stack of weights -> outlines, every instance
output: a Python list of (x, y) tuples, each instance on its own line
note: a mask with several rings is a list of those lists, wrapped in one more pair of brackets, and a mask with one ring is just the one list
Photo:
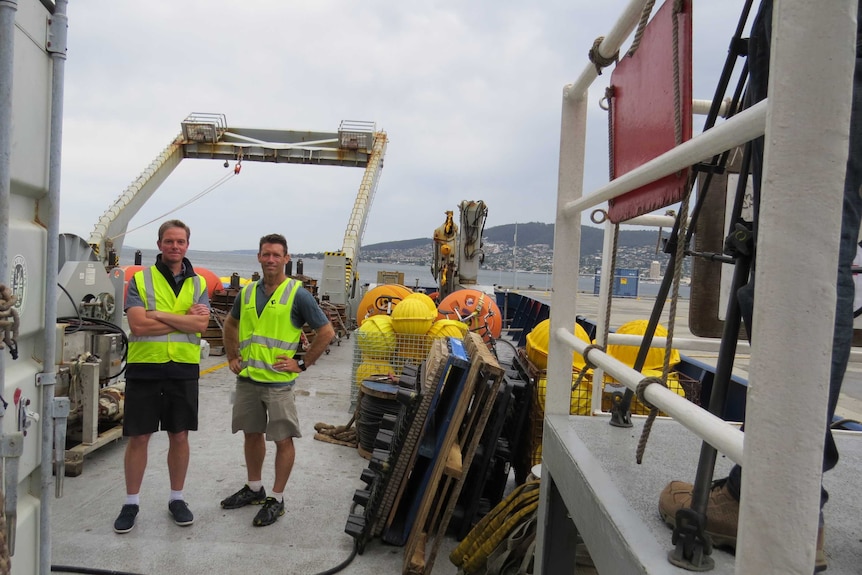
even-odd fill
[(387, 379), (383, 381), (377, 381), (373, 379), (367, 379), (361, 383), (360, 392), (356, 413), (356, 420), (358, 439), (358, 451), (363, 458), (370, 459), (374, 451), (375, 443), (381, 423), (386, 415), (399, 416), (401, 405), (397, 400), (398, 386)]

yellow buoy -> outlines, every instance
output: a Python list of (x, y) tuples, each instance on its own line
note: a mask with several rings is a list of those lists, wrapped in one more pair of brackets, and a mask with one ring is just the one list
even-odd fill
[(448, 319), (444, 319), (435, 321), (426, 334), (430, 338), (454, 337), (462, 340), (468, 331), (468, 326), (464, 322)]
[(394, 354), (396, 345), (396, 338), (391, 316), (379, 314), (367, 318), (356, 331), (356, 340), (364, 358), (381, 359), (388, 359)]
[(370, 360), (361, 362), (356, 369), (354, 380), (355, 385), (359, 386), (365, 379), (374, 376), (384, 376), (395, 373), (391, 364), (385, 361), (379, 360)]
[[(526, 337), (526, 351), (528, 359), (539, 369), (543, 370), (547, 369), (547, 360), (549, 341), (550, 320), (546, 319), (535, 326)], [(575, 336), (588, 343), (592, 343), (585, 329), (580, 324), (576, 323), (574, 331)], [(577, 352), (573, 352), (573, 367), (581, 369), (586, 365), (583, 356)]]
[(421, 292), (414, 292), (404, 297), (402, 301), (412, 300), (415, 299), (421, 301), (428, 307), (431, 314), (436, 317), (438, 312), (436, 304), (432, 298), (426, 294)]
[(432, 312), (423, 300), (415, 299), (409, 299), (405, 298), (399, 303), (394, 308), (391, 315), (394, 328), (397, 333), (402, 334), (424, 335), (430, 328), (436, 316), (436, 307)]
[[(638, 353), (639, 347), (634, 345), (615, 345), (608, 345), (607, 351), (609, 355), (631, 367), (634, 366)], [(642, 370), (662, 370), (665, 356), (665, 347), (658, 348), (652, 347), (647, 354)], [(614, 333), (623, 334), (644, 335), (649, 320), (641, 319), (627, 322), (618, 328)], [(680, 362), (680, 356), (678, 350), (672, 349), (669, 365), (672, 366)], [(667, 337), (667, 331), (665, 327), (660, 324), (656, 326), (655, 337)]]

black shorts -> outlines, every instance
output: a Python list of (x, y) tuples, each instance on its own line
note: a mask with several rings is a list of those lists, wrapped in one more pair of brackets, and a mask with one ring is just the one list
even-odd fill
[(198, 379), (174, 379), (154, 380), (128, 379), (126, 383), (123, 428), (123, 436), (135, 436), (149, 434), (162, 430), (172, 433), (198, 430)]

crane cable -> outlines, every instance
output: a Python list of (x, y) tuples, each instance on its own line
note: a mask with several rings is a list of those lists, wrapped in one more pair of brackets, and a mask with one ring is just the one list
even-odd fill
[[(224, 184), (230, 179), (239, 174), (239, 170), (235, 170), (218, 179), (215, 183), (206, 188), (191, 198), (165, 213), (156, 217), (151, 220), (131, 229), (110, 238), (110, 240), (114, 240), (152, 224), (181, 209), (189, 205), (202, 198)], [(236, 167), (239, 167), (239, 162)]]

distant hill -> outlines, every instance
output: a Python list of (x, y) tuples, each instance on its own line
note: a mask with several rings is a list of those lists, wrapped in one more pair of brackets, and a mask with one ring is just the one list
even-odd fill
[[(509, 224), (486, 228), (483, 235), (485, 242), (510, 246), (515, 246), (515, 229), (517, 226), (517, 245), (522, 247), (532, 245), (547, 245), (553, 248), (554, 240), (554, 224), (549, 224), (537, 222)], [(625, 230), (620, 232), (619, 247), (631, 247), (654, 246), (657, 242), (657, 233), (653, 230)], [(429, 246), (434, 241), (429, 237), (372, 244), (361, 247), (364, 252), (405, 250)], [(597, 227), (582, 225), (581, 230), (581, 250), (582, 254), (601, 252), (602, 248), (604, 229)]]

